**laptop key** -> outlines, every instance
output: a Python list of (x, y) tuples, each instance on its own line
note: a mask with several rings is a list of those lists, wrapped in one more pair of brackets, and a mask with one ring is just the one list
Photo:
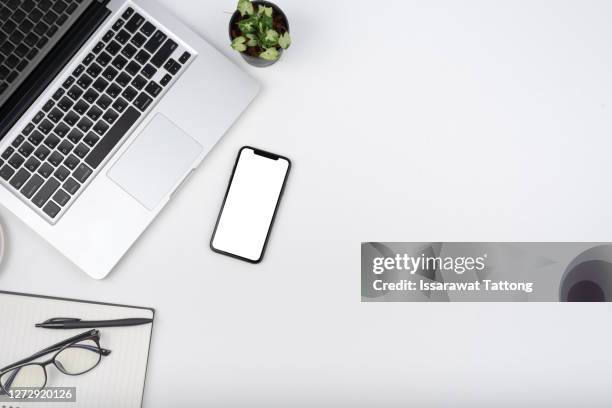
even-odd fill
[(129, 86), (123, 91), (122, 96), (129, 101), (131, 101), (136, 97), (138, 93), (135, 89), (130, 86)]
[(65, 92), (66, 91), (62, 88), (58, 88), (54, 94), (53, 94), (52, 98), (56, 101), (58, 101), (62, 96)]
[(47, 134), (53, 129), (53, 123), (46, 119), (44, 119), (38, 126), (38, 128), (42, 133)]
[(100, 96), (96, 103), (100, 108), (105, 109), (109, 107), (112, 102), (112, 100), (108, 95), (104, 94)]
[(153, 97), (155, 97), (159, 95), (162, 89), (163, 88), (153, 81), (152, 81), (146, 86), (145, 91), (147, 92)]
[(114, 34), (115, 33), (111, 30), (108, 30), (105, 34), (102, 39), (105, 42), (107, 42), (113, 38)]
[(79, 100), (74, 107), (74, 109), (77, 113), (82, 115), (86, 112), (89, 107), (89, 105), (83, 100)]
[(72, 126), (77, 123), (80, 117), (80, 116), (75, 113), (74, 111), (70, 111), (64, 118), (64, 121), (71, 126)]
[(54, 218), (58, 215), (61, 210), (61, 209), (55, 202), (51, 201), (50, 201), (44, 206), (43, 210), (50, 218)]
[(119, 98), (113, 103), (112, 107), (120, 113), (122, 113), (128, 105), (128, 102), (121, 98)]
[(80, 143), (79, 145), (75, 147), (74, 152), (78, 157), (83, 158), (88, 154), (90, 149), (83, 143)]
[(17, 153), (14, 153), (8, 161), (8, 165), (9, 164), (16, 169), (18, 169), (25, 161), (25, 160), (22, 156)]
[(103, 111), (99, 108), (96, 106), (92, 106), (90, 110), (87, 112), (87, 116), (94, 121), (96, 121), (103, 113)]
[(42, 185), (44, 183), (44, 179), (37, 174), (34, 174), (26, 183), (21, 190), (22, 194), (27, 198), (30, 199), (35, 193)]
[(58, 180), (63, 181), (69, 176), (70, 172), (69, 170), (62, 166), (61, 166), (55, 171), (54, 175)]
[(86, 67), (87, 66), (95, 59), (95, 55), (93, 53), (89, 53), (83, 61), (83, 63)]
[(42, 164), (42, 166), (38, 169), (38, 173), (45, 178), (47, 178), (53, 173), (54, 169), (49, 163), (46, 162)]
[(58, 136), (63, 137), (67, 134), (70, 129), (67, 125), (63, 123), (59, 123), (55, 128), (54, 131)]
[(34, 153), (35, 156), (42, 161), (45, 160), (48, 155), (49, 155), (50, 151), (49, 149), (42, 145), (38, 147)]
[(76, 167), (79, 163), (80, 160), (75, 156), (71, 154), (67, 157), (66, 158), (63, 163), (66, 167), (72, 170), (76, 168)]
[(62, 87), (67, 89), (68, 88), (75, 82), (75, 78), (73, 77), (69, 77), (63, 82)]
[(86, 132), (90, 129), (93, 124), (94, 123), (90, 120), (86, 118), (82, 118), (77, 125), (77, 126), (82, 132)]
[(106, 92), (110, 97), (114, 98), (118, 96), (121, 92), (121, 89), (117, 84), (113, 83), (108, 88)]
[(55, 123), (57, 123), (61, 120), (63, 116), (63, 112), (59, 109), (57, 108), (53, 108), (53, 110), (48, 114), (48, 118)]
[(141, 47), (146, 41), (146, 37), (139, 33), (138, 33), (132, 37), (131, 42), (133, 44), (137, 47)]
[(113, 27), (112, 25), (113, 30), (117, 31), (117, 30), (121, 29), (121, 28), (125, 22), (123, 19), (119, 19), (114, 23)]
[(83, 94), (83, 99), (91, 104), (95, 102), (99, 95), (94, 89), (88, 89), (84, 95)]
[(7, 164), (0, 169), (0, 177), (7, 181), (10, 179), (15, 172), (16, 171)]
[(115, 56), (121, 49), (121, 45), (117, 42), (113, 40), (107, 45), (106, 50), (110, 55)]
[(60, 138), (53, 134), (51, 134), (45, 139), (44, 144), (45, 145), (50, 149), (54, 149), (60, 141)]
[(80, 64), (73, 72), (72, 75), (76, 78), (78, 78), (80, 75), (85, 69), (84, 65)]
[(50, 100), (46, 102), (42, 109), (43, 109), (44, 112), (49, 112), (54, 105), (54, 101), (52, 100)]
[(60, 144), (57, 149), (63, 154), (66, 155), (69, 153), (70, 153), (74, 146), (67, 140), (63, 140)]
[(60, 152), (55, 151), (53, 152), (52, 152), (48, 159), (48, 162), (52, 164), (53, 166), (57, 167), (62, 162), (64, 157), (59, 153)]
[(123, 87), (124, 87), (130, 83), (131, 78), (127, 73), (123, 72), (121, 73), (120, 73), (116, 80), (117, 83)]
[(93, 50), (93, 51), (95, 54), (99, 54), (104, 48), (105, 44), (101, 41), (97, 43)]
[(138, 120), (141, 115), (139, 111), (132, 107), (128, 107), (124, 113), (109, 130), (103, 138), (96, 145), (85, 159), (85, 163), (87, 164), (92, 168), (97, 168), (118, 143), (126, 134), (132, 126)]
[(119, 116), (119, 114), (112, 109), (110, 109), (103, 115), (103, 119), (107, 122), (112, 125), (116, 120)]
[(122, 15), (123, 20), (124, 19), (127, 19), (132, 15), (134, 11), (133, 8), (129, 7), (128, 7)]
[(119, 70), (123, 69), (128, 62), (128, 60), (121, 55), (117, 55), (110, 64)]
[(60, 182), (55, 178), (51, 177), (39, 190), (34, 196), (32, 201), (36, 206), (40, 208), (44, 205), (60, 186)]
[(155, 31), (156, 27), (151, 23), (147, 21), (141, 28), (140, 31), (147, 36), (149, 36)]
[(97, 77), (102, 71), (102, 67), (95, 63), (92, 63), (89, 67), (86, 72), (92, 77)]
[(40, 111), (33, 117), (32, 121), (33, 123), (37, 124), (45, 117), (44, 112)]
[(166, 86), (172, 79), (172, 76), (168, 74), (167, 74), (161, 79), (160, 83), (162, 86)]
[(109, 83), (104, 79), (102, 78), (97, 78), (95, 82), (93, 83), (93, 87), (96, 91), (101, 92), (102, 92), (105, 90)]
[(110, 66), (103, 71), (102, 75), (105, 79), (112, 82), (117, 75), (118, 73), (119, 72), (112, 67)]
[(149, 60), (151, 56), (148, 52), (144, 50), (140, 50), (136, 55), (134, 58), (135, 58), (135, 60), (141, 64), (145, 64)]
[(135, 13), (125, 25), (125, 29), (130, 32), (135, 33), (138, 28), (143, 24), (145, 20), (139, 13)]
[(17, 173), (10, 179), (9, 183), (12, 186), (17, 189), (20, 189), (31, 175), (28, 171), (23, 168), (22, 168), (17, 171)]
[(133, 80), (131, 84), (138, 90), (141, 90), (147, 83), (147, 81), (143, 76), (139, 75), (138, 74)]
[(63, 190), (59, 188), (53, 197), (53, 200), (61, 206), (64, 206), (70, 199), (70, 195)]
[(25, 137), (21, 135), (19, 135), (19, 136), (15, 138), (11, 144), (12, 147), (17, 148), (18, 148), (21, 143), (25, 140)]
[(105, 134), (109, 127), (110, 126), (103, 121), (98, 121), (95, 126), (94, 125), (93, 131), (100, 136), (102, 136)]
[(136, 53), (137, 52), (137, 48), (130, 44), (127, 44), (123, 49), (121, 53), (123, 55), (128, 58), (132, 58)]
[(141, 72), (146, 78), (150, 79), (154, 76), (157, 71), (157, 69), (153, 66), (151, 64), (147, 64), (142, 70)]
[(179, 62), (183, 64), (184, 64), (188, 61), (191, 56), (191, 54), (189, 52), (185, 51), (181, 56), (179, 59)]
[(83, 140), (86, 144), (92, 147), (96, 144), (99, 139), (99, 138), (95, 133), (91, 132), (87, 134)]
[(71, 130), (67, 137), (67, 139), (76, 144), (77, 143), (81, 140), (84, 134), (79, 130), (76, 128), (75, 128)]
[(77, 180), (83, 184), (92, 173), (93, 171), (89, 167), (82, 163), (76, 168), (76, 169), (73, 173), (73, 177)]
[(100, 66), (104, 67), (109, 64), (112, 59), (111, 55), (105, 52), (101, 52), (96, 59), (96, 61)]
[(126, 72), (133, 76), (134, 75), (135, 75), (140, 71), (141, 67), (139, 64), (133, 61), (132, 61), (130, 62), (129, 62), (125, 69)]
[(44, 139), (44, 135), (43, 135), (37, 130), (36, 130), (32, 132), (32, 133), (28, 138), (28, 139), (32, 144), (36, 146)]
[(34, 150), (36, 148), (27, 142), (24, 142), (18, 150), (21, 155), (26, 158), (30, 156)]
[(93, 80), (89, 75), (85, 74), (83, 76), (78, 79), (77, 83), (81, 88), (86, 89), (90, 86), (93, 81)]
[(75, 180), (71, 177), (69, 177), (64, 183), (62, 187), (63, 187), (64, 191), (65, 189), (69, 194), (74, 195), (75, 192), (76, 193), (80, 186), (80, 184)]
[(3, 152), (2, 157), (3, 159), (8, 160), (11, 156), (14, 153), (15, 149), (11, 147), (9, 147)]
[(119, 43), (124, 44), (130, 39), (131, 35), (130, 33), (123, 29), (115, 36), (115, 38)]
[(35, 158), (34, 157), (30, 157), (25, 163), (24, 166), (29, 170), (32, 172), (36, 171), (41, 162)]
[(151, 63), (158, 68), (160, 68), (176, 49), (179, 45), (171, 39), (167, 39), (165, 43), (162, 46), (152, 58)]
[(67, 97), (63, 97), (58, 103), (57, 105), (62, 111), (67, 112), (71, 108), (74, 103), (71, 99)]
[(159, 47), (163, 44), (167, 37), (164, 33), (159, 30), (158, 29), (155, 33), (144, 46), (144, 49), (150, 52), (151, 53), (155, 53)]
[(68, 92), (68, 96), (70, 96), (74, 101), (78, 100), (83, 93), (83, 90), (77, 86), (75, 85), (73, 86), (72, 86)]
[(148, 108), (152, 101), (152, 98), (145, 93), (146, 92), (141, 92), (138, 97), (134, 100), (133, 104), (139, 109), (142, 111), (144, 111)]

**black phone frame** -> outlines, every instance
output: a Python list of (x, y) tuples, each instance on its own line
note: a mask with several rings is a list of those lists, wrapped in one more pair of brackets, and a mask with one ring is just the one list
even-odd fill
[[(247, 145), (240, 148), (232, 171), (228, 185), (210, 241), (209, 245), (212, 251), (227, 256), (254, 264), (258, 264), (263, 260), (279, 207), (281, 201), (285, 190), (288, 177), (292, 166), (292, 162), (289, 158)], [(226, 202), (242, 152), (244, 149), (249, 149), (253, 150), (254, 154), (273, 160), (287, 160), (288, 166), (280, 192), (277, 199), (273, 215), (270, 221), (265, 240), (259, 258), (255, 260), (215, 248), (213, 243), (217, 230)]]

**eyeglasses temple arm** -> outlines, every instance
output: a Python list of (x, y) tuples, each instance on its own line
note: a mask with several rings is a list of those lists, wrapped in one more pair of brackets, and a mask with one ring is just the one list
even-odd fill
[(53, 345), (46, 348), (28, 357), (0, 369), (0, 373), (8, 369), (27, 363), (43, 356), (52, 352), (56, 351), (69, 344), (83, 340), (91, 337), (95, 337), (99, 332), (96, 330), (90, 330), (90, 331), (83, 333)]

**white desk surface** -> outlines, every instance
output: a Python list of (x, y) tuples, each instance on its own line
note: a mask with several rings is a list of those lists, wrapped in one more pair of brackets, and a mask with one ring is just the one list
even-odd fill
[[(612, 142), (612, 3), (605, 1), (401, 1), (279, 0), (290, 20), (294, 45), (277, 65), (262, 70), (248, 66), (228, 46), (227, 23), (235, 0), (164, 0), (171, 10), (262, 83), (263, 92), (109, 277), (102, 281), (91, 280), (7, 211), (0, 209), (8, 241), (8, 254), (0, 270), (0, 289), (155, 307), (157, 311), (145, 399), (146, 407), (181, 406), (446, 406), (463, 407), (516, 406), (527, 400), (531, 406), (609, 406), (612, 396), (609, 380), (612, 373), (610, 306), (549, 304), (360, 304), (360, 241), (489, 241), (610, 240), (612, 198), (608, 180)], [(237, 151), (246, 143), (289, 156), (294, 164), (264, 263), (252, 265), (212, 253), (208, 244)]]

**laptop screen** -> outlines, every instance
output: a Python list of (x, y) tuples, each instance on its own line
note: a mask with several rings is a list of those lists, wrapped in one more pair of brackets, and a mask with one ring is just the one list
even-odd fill
[(0, 110), (7, 104), (11, 104), (11, 97), (23, 86), (27, 86), (27, 79), (69, 29), (94, 0), (1, 0), (0, 5)]

